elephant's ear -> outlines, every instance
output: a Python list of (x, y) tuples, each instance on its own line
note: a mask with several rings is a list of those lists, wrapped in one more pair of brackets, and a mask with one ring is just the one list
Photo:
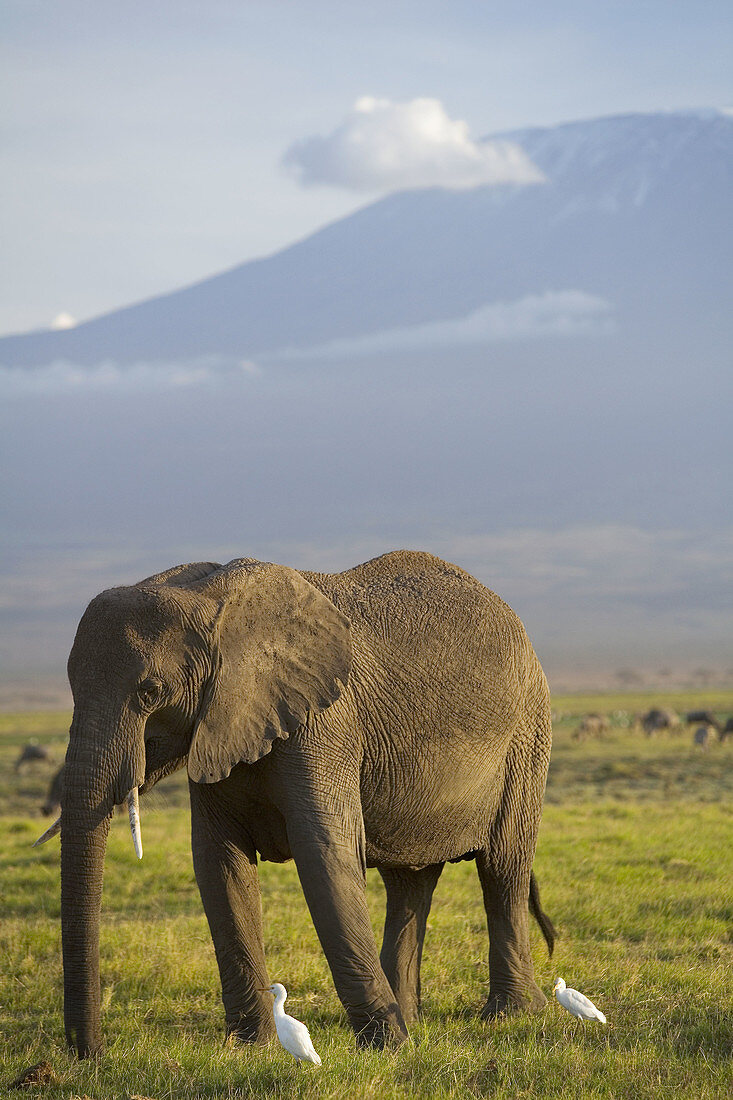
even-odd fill
[(350, 623), (327, 597), (291, 568), (239, 558), (189, 587), (219, 601), (219, 612), (213, 629), (211, 678), (205, 690), (188, 756), (188, 773), (196, 782), (215, 782), (225, 778), (238, 762), (254, 762), (270, 751), (274, 738), (285, 738), (304, 722), (308, 713), (322, 711), (337, 700), (347, 682), (351, 663)]

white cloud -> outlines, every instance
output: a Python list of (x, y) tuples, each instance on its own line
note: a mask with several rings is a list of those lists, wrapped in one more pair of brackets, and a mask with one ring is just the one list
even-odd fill
[(441, 102), (432, 98), (417, 98), (403, 103), (370, 97), (359, 98), (342, 123), (330, 135), (310, 137), (295, 143), (284, 153), (283, 164), (306, 186), (323, 184), (359, 191), (387, 191), (436, 186), (460, 189), (489, 184), (542, 182), (544, 177), (519, 146), (509, 141), (474, 142), (470, 137), (466, 121), (450, 118)]
[(109, 360), (89, 367), (61, 360), (37, 368), (0, 366), (0, 394), (7, 398), (38, 394), (69, 393), (80, 391), (113, 392), (131, 392), (191, 388), (222, 379), (230, 382), (243, 377), (252, 377), (261, 374), (261, 367), (251, 360), (229, 359), (214, 355), (181, 362), (139, 362), (124, 366)]
[(56, 315), (50, 327), (54, 330), (64, 330), (74, 328), (77, 323), (76, 319), (66, 311), (63, 311)]
[(578, 290), (547, 291), (540, 295), (530, 295), (514, 301), (490, 303), (467, 315), (456, 319), (395, 328), (363, 336), (336, 340), (306, 349), (289, 349), (273, 354), (273, 358), (336, 358), (342, 356), (431, 349), (461, 345), (473, 345), (522, 339), (587, 335), (605, 335), (613, 330), (612, 305), (604, 299)]

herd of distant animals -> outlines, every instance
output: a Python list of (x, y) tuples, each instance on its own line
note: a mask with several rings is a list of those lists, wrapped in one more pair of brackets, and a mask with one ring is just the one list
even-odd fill
[[(706, 751), (714, 741), (724, 742), (729, 736), (733, 737), (733, 717), (729, 717), (725, 723), (721, 723), (710, 710), (694, 710), (689, 712), (682, 718), (670, 709), (654, 707), (642, 714), (635, 716), (632, 727), (642, 730), (647, 737), (652, 737), (661, 732), (669, 732), (681, 729), (685, 725), (693, 730), (692, 737), (693, 745)], [(573, 740), (580, 742), (592, 738), (602, 739), (611, 729), (611, 723), (607, 715), (593, 713), (583, 716), (573, 734)]]
[[(710, 710), (695, 710), (689, 712), (682, 718), (669, 708), (653, 708), (635, 717), (633, 725), (650, 737), (662, 732), (668, 732), (681, 729), (684, 723), (688, 728), (693, 728), (692, 739), (694, 746), (705, 751), (715, 742), (723, 742), (733, 735), (733, 717), (729, 717), (723, 724)], [(573, 734), (573, 739), (580, 742), (592, 738), (601, 738), (611, 730), (611, 723), (607, 715), (591, 713), (581, 719)], [(62, 764), (52, 777), (45, 800), (40, 809), (46, 817), (59, 813), (62, 800), (64, 765)], [(15, 773), (21, 772), (25, 765), (53, 762), (50, 752), (44, 747), (32, 742), (25, 745), (15, 763)]]
[[(669, 708), (652, 708), (645, 713), (635, 716), (633, 724), (650, 738), (660, 732), (678, 730), (685, 724), (688, 728), (693, 728), (692, 740), (695, 747), (705, 751), (715, 742), (723, 742), (733, 735), (733, 715), (722, 724), (710, 710), (701, 709), (690, 711), (682, 718)], [(592, 738), (601, 738), (611, 730), (611, 724), (607, 715), (591, 713), (581, 719), (573, 734), (573, 739), (580, 742)], [(62, 764), (52, 777), (44, 803), (40, 808), (43, 815), (50, 816), (59, 813), (62, 801), (64, 765)], [(47, 748), (32, 742), (25, 745), (15, 763), (15, 773), (21, 772), (26, 765), (42, 762), (53, 763), (52, 756)]]

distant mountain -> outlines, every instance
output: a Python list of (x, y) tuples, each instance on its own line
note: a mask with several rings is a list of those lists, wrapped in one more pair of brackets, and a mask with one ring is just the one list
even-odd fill
[(469, 190), (426, 189), (392, 194), (268, 258), (250, 262), (190, 287), (121, 309), (65, 331), (37, 332), (0, 339), (0, 365), (29, 367), (62, 359), (84, 365), (110, 360), (120, 363), (188, 360), (202, 356), (250, 358), (269, 357), (372, 337), (378, 333), (456, 321), (493, 305), (573, 292), (603, 302), (633, 353), (642, 355), (649, 342), (673, 354), (679, 343), (722, 362), (733, 332), (730, 284), (733, 256), (733, 116), (713, 110), (619, 116), (500, 135), (518, 142), (547, 178), (543, 184), (480, 187)]

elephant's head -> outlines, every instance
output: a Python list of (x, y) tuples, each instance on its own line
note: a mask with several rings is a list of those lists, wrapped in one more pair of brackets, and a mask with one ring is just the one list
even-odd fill
[(288, 737), (311, 713), (321, 711), (337, 699), (349, 676), (350, 652), (349, 622), (322, 593), (292, 569), (241, 558), (222, 567), (208, 562), (182, 566), (133, 585), (109, 590), (92, 600), (80, 623), (67, 666), (75, 704), (66, 763), (65, 794), (61, 818), (62, 864), (62, 923), (66, 1039), (83, 1057), (100, 1049), (99, 919), (106, 840), (113, 807), (187, 762), (191, 779), (208, 783), (223, 780), (237, 763), (256, 761), (270, 750), (275, 739)]

